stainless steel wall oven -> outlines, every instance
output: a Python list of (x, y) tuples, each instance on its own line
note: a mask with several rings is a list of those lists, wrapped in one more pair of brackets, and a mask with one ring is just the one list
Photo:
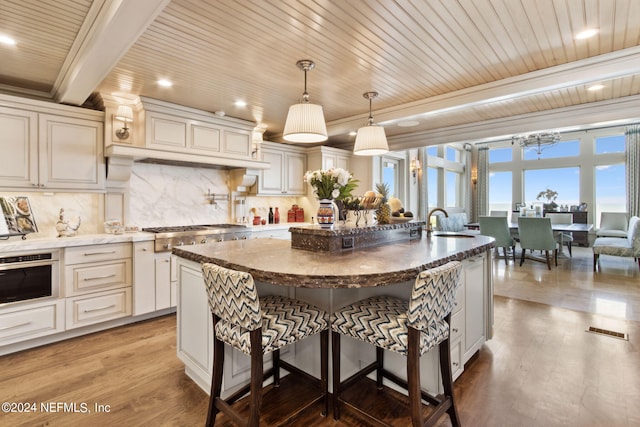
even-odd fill
[(59, 256), (58, 251), (47, 251), (39, 253), (5, 254), (0, 254), (0, 304), (10, 303), (39, 298), (52, 297), (59, 297)]

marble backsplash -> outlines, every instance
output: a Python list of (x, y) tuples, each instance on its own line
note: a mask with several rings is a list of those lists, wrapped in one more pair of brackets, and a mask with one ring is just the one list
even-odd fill
[[(222, 223), (237, 222), (244, 214), (249, 222), (253, 216), (251, 209), (255, 208), (257, 214), (267, 219), (269, 207), (279, 207), (281, 222), (286, 222), (288, 209), (294, 204), (302, 204), (306, 198), (288, 197), (272, 197), (240, 196), (236, 193), (231, 192), (228, 186), (229, 175), (226, 170), (140, 163), (134, 163), (129, 184), (129, 212), (127, 224), (144, 227)], [(61, 208), (65, 210), (66, 219), (73, 223), (77, 217), (81, 217), (81, 226), (77, 234), (89, 234), (104, 233), (104, 194), (98, 193), (28, 192), (0, 192), (0, 196), (28, 196), (38, 229), (37, 237), (56, 237), (55, 225)], [(211, 204), (207, 196), (209, 192), (217, 195), (215, 204)], [(245, 200), (244, 208), (239, 200)]]

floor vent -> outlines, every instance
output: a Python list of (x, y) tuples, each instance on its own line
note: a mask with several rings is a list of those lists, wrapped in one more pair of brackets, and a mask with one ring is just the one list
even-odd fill
[(628, 334), (620, 332), (612, 331), (604, 329), (593, 327), (592, 326), (588, 328), (586, 332), (603, 335), (628, 341)]

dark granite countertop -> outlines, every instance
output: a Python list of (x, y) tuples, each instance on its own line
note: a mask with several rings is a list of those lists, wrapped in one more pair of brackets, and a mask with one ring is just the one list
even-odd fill
[(432, 236), (428, 239), (424, 233), (423, 238), (404, 242), (370, 247), (337, 253), (315, 252), (291, 248), (291, 241), (276, 239), (261, 239), (230, 241), (195, 245), (187, 247), (174, 248), (173, 253), (180, 257), (197, 262), (212, 262), (225, 267), (251, 273), (255, 280), (278, 285), (314, 288), (372, 287), (398, 283), (414, 279), (420, 271), (442, 265), (451, 260), (462, 260), (488, 251), (495, 246), (495, 239), (480, 235), (473, 237), (456, 237)]

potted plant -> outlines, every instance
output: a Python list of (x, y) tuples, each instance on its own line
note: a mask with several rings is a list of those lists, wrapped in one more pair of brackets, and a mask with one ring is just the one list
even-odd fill
[(552, 211), (557, 209), (558, 205), (555, 201), (557, 199), (558, 193), (550, 188), (545, 189), (547, 190), (542, 191), (537, 195), (536, 200), (546, 199), (546, 203), (543, 203), (543, 207), (544, 211)]

